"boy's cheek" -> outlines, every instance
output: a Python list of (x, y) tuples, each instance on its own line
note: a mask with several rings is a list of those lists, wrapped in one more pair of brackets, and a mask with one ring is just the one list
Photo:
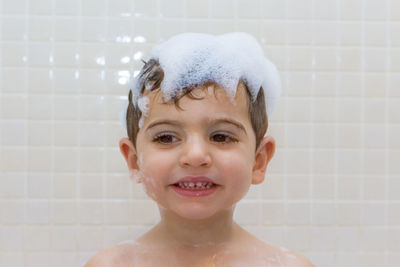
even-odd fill
[(143, 163), (141, 167), (141, 172), (142, 170), (144, 180), (149, 188), (154, 190), (159, 187), (168, 184), (170, 178), (170, 174), (172, 171), (170, 159), (161, 157), (147, 157), (144, 154), (143, 159)]
[(214, 163), (220, 175), (224, 177), (224, 179), (243, 180), (247, 180), (245, 179), (251, 177), (251, 173), (252, 165), (250, 161), (243, 157), (230, 155), (223, 158), (222, 157), (220, 161)]
[(227, 183), (227, 185), (232, 186), (232, 189), (238, 192), (247, 192), (250, 186), (252, 177), (252, 165), (251, 161), (246, 158), (242, 156), (236, 155), (238, 156), (227, 158), (224, 159), (224, 164), (219, 170), (220, 174), (224, 179), (223, 183)]
[(153, 199), (155, 200), (156, 199), (157, 191), (156, 192), (157, 188), (155, 182), (156, 181), (152, 178), (146, 177), (143, 182), (144, 189), (147, 195)]
[(251, 163), (250, 156), (246, 156), (246, 152), (236, 153), (229, 153), (229, 152), (217, 156), (214, 163), (215, 164), (219, 165), (224, 168), (231, 169), (237, 171), (241, 169), (246, 169), (250, 168), (251, 170)]
[(144, 172), (147, 171), (147, 172), (153, 170), (157, 169), (162, 168), (167, 164), (168, 164), (168, 157), (164, 156), (164, 154), (157, 151), (149, 150), (143, 152), (140, 156), (141, 156), (141, 162), (140, 167)]
[(154, 174), (155, 173), (152, 174), (144, 174), (143, 184), (143, 188), (146, 194), (155, 201), (156, 201), (160, 200), (160, 196), (162, 196), (165, 189), (165, 181), (164, 183), (162, 177), (157, 176), (153, 176)]

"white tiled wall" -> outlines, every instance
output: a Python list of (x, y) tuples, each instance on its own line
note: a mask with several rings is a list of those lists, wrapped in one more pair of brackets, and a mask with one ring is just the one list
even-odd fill
[(297, 251), (310, 258), (319, 267), (398, 267), (400, 259), (400, 0), (114, 0), (1, 0), (0, 8), (0, 266), (79, 266), (94, 252), (122, 241), (136, 238), (158, 220), (157, 208), (140, 188), (129, 181), (126, 167), (118, 148), (119, 137), (126, 136), (118, 117), (126, 99), (128, 78), (142, 67), (141, 58), (147, 60), (153, 44), (180, 32), (191, 31), (218, 34), (231, 31), (245, 31), (254, 35), (264, 46), (265, 54), (275, 62), (281, 72), (284, 86), (283, 97), (270, 123), (270, 134), (276, 138), (278, 147), (264, 184), (254, 187), (237, 208), (236, 218), (241, 224), (267, 242)]

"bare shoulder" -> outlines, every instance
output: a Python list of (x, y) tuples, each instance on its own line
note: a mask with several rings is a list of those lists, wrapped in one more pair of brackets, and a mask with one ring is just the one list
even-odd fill
[[(254, 251), (259, 255), (253, 255), (253, 259), (260, 259), (261, 257), (261, 262), (268, 263), (268, 266), (293, 267), (316, 267), (307, 258), (300, 254), (291, 250), (287, 249), (283, 247), (277, 246), (272, 245), (258, 239), (254, 239), (257, 240), (253, 244), (254, 246), (260, 248)], [(260, 266), (264, 264), (256, 265)]]
[[(302, 255), (298, 253), (283, 247), (273, 245), (263, 241), (252, 235), (248, 244), (252, 246), (258, 247), (260, 249), (255, 250), (258, 255), (262, 255), (261, 257), (263, 262), (268, 262), (269, 266), (294, 267), (316, 267), (307, 258)], [(253, 255), (253, 258), (257, 258), (257, 255)]]
[(282, 247), (278, 247), (279, 251), (280, 250), (283, 266), (288, 267), (316, 267), (311, 263), (312, 262), (302, 255), (296, 252), (287, 249)]
[(96, 254), (90, 258), (88, 262), (83, 267), (109, 267), (116, 266), (120, 267), (125, 266), (133, 266), (135, 261), (135, 246), (131, 244), (121, 244), (101, 251)]

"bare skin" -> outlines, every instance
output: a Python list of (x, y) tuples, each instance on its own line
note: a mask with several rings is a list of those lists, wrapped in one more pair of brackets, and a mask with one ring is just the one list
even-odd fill
[(315, 267), (306, 258), (292, 251), (282, 248), (269, 245), (251, 235), (245, 230), (235, 223), (233, 224), (234, 234), (230, 241), (217, 244), (211, 244), (199, 246), (175, 244), (171, 241), (159, 240), (158, 233), (160, 225), (157, 225), (135, 242), (124, 244), (105, 250), (98, 254), (89, 261), (85, 267), (101, 266), (120, 267), (156, 267), (161, 266), (170, 267), (185, 267), (189, 266), (198, 267), (233, 267), (237, 266), (290, 267)]
[[(182, 266), (205, 267), (263, 266), (268, 267), (313, 267), (311, 263), (302, 256), (291, 251), (272, 246), (256, 238), (233, 221), (233, 215), (236, 203), (246, 194), (251, 184), (259, 184), (264, 180), (267, 166), (274, 153), (276, 141), (270, 136), (263, 137), (256, 151), (255, 137), (248, 115), (248, 108), (244, 88), (239, 88), (235, 98), (236, 104), (232, 103), (224, 91), (208, 88), (197, 93), (205, 98), (201, 100), (193, 100), (187, 97), (182, 98), (180, 104), (183, 112), (170, 105), (163, 105), (155, 95), (150, 97), (150, 110), (137, 137), (137, 148), (127, 139), (121, 139), (120, 147), (130, 169), (135, 170), (143, 175), (143, 181), (147, 194), (159, 205), (161, 221), (149, 231), (130, 244), (123, 244), (103, 251), (95, 255), (85, 266), (152, 267), (178, 267)], [(214, 194), (199, 198), (191, 198), (183, 197), (175, 193), (171, 185), (185, 175), (202, 175), (214, 178), (219, 187)], [(214, 138), (216, 133), (230, 132), (237, 141), (233, 143), (228, 137), (225, 144), (218, 143), (219, 138)], [(216, 122), (212, 119), (221, 117), (233, 119), (242, 125), (243, 131), (225, 122)], [(161, 132), (166, 132), (173, 136), (162, 144), (155, 143), (152, 138)], [(159, 128), (146, 128), (153, 122), (168, 120), (179, 122), (179, 126), (167, 124)]]

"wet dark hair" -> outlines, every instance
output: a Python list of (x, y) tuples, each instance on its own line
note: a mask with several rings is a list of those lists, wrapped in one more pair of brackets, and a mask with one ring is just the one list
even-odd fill
[[(238, 87), (240, 84), (245, 87), (247, 94), (248, 115), (256, 137), (256, 149), (257, 149), (268, 128), (268, 119), (266, 111), (264, 92), (261, 86), (255, 101), (251, 103), (251, 94), (244, 80), (240, 79)], [(145, 64), (139, 74), (138, 81), (141, 95), (143, 94), (146, 88), (150, 91), (161, 90), (160, 85), (164, 77), (164, 72), (158, 61), (154, 59), (151, 59), (147, 62), (143, 61)], [(139, 123), (142, 113), (140, 109), (132, 101), (132, 92), (130, 89), (128, 98), (129, 102), (126, 115), (126, 122), (128, 137), (136, 148), (136, 138), (139, 131)], [(189, 87), (183, 88), (182, 93), (183, 94), (172, 96), (172, 99), (176, 107), (181, 109), (179, 106), (179, 100), (186, 95), (192, 99), (203, 99), (197, 97), (192, 94), (192, 91), (197, 88), (201, 88), (205, 89), (209, 85), (215, 85), (215, 83), (211, 81), (206, 82), (201, 84), (194, 84)]]

